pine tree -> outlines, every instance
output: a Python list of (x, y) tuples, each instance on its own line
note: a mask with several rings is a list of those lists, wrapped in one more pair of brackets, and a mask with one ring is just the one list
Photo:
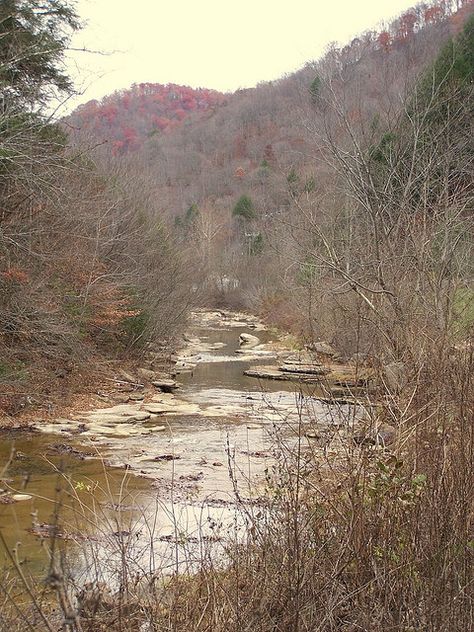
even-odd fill
[(14, 107), (31, 109), (36, 106), (45, 104), (56, 92), (68, 93), (72, 91), (71, 80), (62, 68), (64, 53), (69, 43), (71, 33), (79, 28), (78, 17), (72, 5), (66, 0), (3, 0), (0, 4), (0, 93), (3, 103), (3, 110)]
[(316, 76), (310, 85), (309, 91), (311, 99), (313, 103), (317, 103), (319, 99), (321, 87), (321, 80), (319, 76)]
[(256, 216), (256, 212), (252, 200), (246, 195), (242, 195), (237, 202), (234, 207), (232, 214), (235, 217), (239, 217), (245, 220), (253, 220)]

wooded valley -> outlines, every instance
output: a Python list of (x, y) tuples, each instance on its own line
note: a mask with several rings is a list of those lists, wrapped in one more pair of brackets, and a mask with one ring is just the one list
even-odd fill
[[(89, 611), (73, 610), (65, 574), (38, 587), (22, 578), (0, 577), (0, 630), (192, 630), (366, 632), (467, 632), (474, 629), (474, 308), (473, 161), (474, 1), (444, 0), (420, 3), (380, 30), (364, 32), (343, 47), (330, 45), (324, 55), (293, 74), (230, 94), (170, 84), (141, 83), (80, 107), (58, 118), (50, 105), (74, 92), (63, 62), (72, 35), (81, 26), (73, 4), (65, 0), (3, 0), (0, 6), (0, 414), (4, 429), (61, 416), (62, 408), (112, 377), (117, 366), (137, 366), (152, 348), (171, 355), (195, 310), (232, 310), (256, 316), (265, 326), (290, 337), (295, 351), (307, 354), (327, 346), (340, 364), (353, 367), (359, 389), (361, 369), (370, 375), (371, 387), (357, 393), (367, 427), (365, 436), (344, 445), (335, 458), (328, 449), (318, 454), (280, 448), (280, 457), (265, 484), (271, 500), (262, 506), (245, 539), (228, 545), (224, 567), (205, 558), (195, 573), (172, 575), (153, 584), (146, 598), (129, 597), (138, 584), (123, 570), (119, 605)], [(380, 428), (390, 428), (390, 441), (380, 439)]]

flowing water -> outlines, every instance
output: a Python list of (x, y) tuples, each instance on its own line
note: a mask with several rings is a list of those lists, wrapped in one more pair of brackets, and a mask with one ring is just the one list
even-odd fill
[(0, 506), (0, 530), (6, 547), (2, 547), (3, 565), (12, 565), (11, 556), (37, 574), (46, 573), (51, 557), (51, 532), (58, 535), (53, 544), (71, 552), (76, 573), (90, 574), (92, 567), (103, 576), (125, 549), (137, 573), (162, 567), (174, 569), (185, 563), (187, 569), (195, 556), (202, 557), (206, 546), (231, 538), (240, 538), (245, 531), (245, 514), (242, 503), (253, 509), (264, 490), (268, 471), (273, 467), (282, 436), (289, 437), (305, 416), (329, 424), (333, 419), (333, 411), (310, 396), (298, 393), (294, 384), (268, 381), (264, 384), (243, 374), (251, 363), (262, 363), (262, 359), (237, 354), (240, 332), (256, 333), (264, 344), (269, 341), (271, 333), (225, 323), (214, 327), (196, 325), (191, 333), (206, 347), (194, 369), (179, 376), (182, 386), (178, 397), (189, 404), (192, 414), (160, 415), (158, 422), (144, 422), (145, 427), (160, 424), (160, 431), (144, 435), (73, 438), (39, 433), (4, 433), (0, 446), (0, 459), (6, 466), (14, 448), (15, 454), (4, 474), (5, 486), (32, 498)]

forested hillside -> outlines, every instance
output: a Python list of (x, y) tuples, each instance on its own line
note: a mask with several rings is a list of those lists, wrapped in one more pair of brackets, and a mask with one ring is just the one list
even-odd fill
[(63, 57), (71, 35), (79, 24), (73, 6), (66, 3), (7, 0), (0, 5), (0, 193), (2, 201), (0, 214), (0, 408), (3, 414), (12, 414), (30, 406), (53, 404), (79, 386), (106, 360), (144, 344), (151, 335), (170, 336), (183, 313), (187, 290), (185, 279), (180, 283), (180, 257), (175, 253), (172, 239), (145, 182), (116, 165), (109, 169), (106, 165), (94, 163), (89, 155), (69, 146), (67, 136), (58, 124), (52, 121), (47, 106), (53, 96), (70, 94), (73, 87), (63, 68)]
[(101, 102), (90, 101), (76, 109), (67, 122), (82, 134), (90, 134), (108, 144), (108, 148), (114, 155), (121, 154), (140, 149), (148, 138), (174, 129), (192, 113), (212, 113), (217, 106), (226, 102), (224, 96), (215, 91), (203, 89), (194, 90), (188, 87), (170, 84), (166, 85), (147, 83), (142, 83), (104, 98)]
[[(160, 211), (175, 223), (175, 235), (198, 264), (194, 269), (195, 282), (212, 301), (247, 307), (271, 315), (272, 320), (293, 328), (297, 333), (331, 339), (345, 345), (349, 339), (324, 324), (327, 316), (317, 317), (318, 330), (314, 332), (314, 316), (308, 312), (308, 275), (312, 270), (307, 224), (319, 213), (319, 221), (333, 223), (334, 206), (346, 204), (340, 187), (333, 182), (334, 163), (327, 149), (345, 145), (353, 139), (361, 149), (389, 138), (421, 73), (432, 62), (445, 42), (460, 31), (473, 6), (471, 1), (419, 4), (382, 29), (365, 32), (344, 47), (331, 46), (323, 58), (309, 64), (293, 75), (221, 98), (213, 95), (218, 107), (209, 108), (204, 115), (185, 116), (180, 124), (148, 136), (143, 142), (122, 145), (135, 150), (115, 159), (130, 173), (138, 169), (149, 178)], [(104, 107), (120, 104), (116, 124), (112, 115), (107, 121), (110, 140), (123, 134), (124, 99), (152, 103), (152, 96), (139, 96), (145, 88), (137, 87), (109, 98), (99, 107), (103, 117)], [(104, 140), (102, 127), (96, 134), (97, 115), (93, 114), (87, 124), (88, 108), (96, 105), (85, 106), (70, 118), (71, 123), (84, 116), (86, 123), (71, 134), (79, 144)], [(149, 113), (143, 115), (135, 108), (128, 121), (136, 128), (149, 128)], [(118, 152), (104, 145), (97, 152), (104, 158)]]

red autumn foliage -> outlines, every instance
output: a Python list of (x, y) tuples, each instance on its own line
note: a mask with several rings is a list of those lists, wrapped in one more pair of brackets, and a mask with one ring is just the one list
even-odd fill
[(390, 46), (392, 37), (388, 31), (382, 31), (378, 36), (377, 40), (381, 48), (385, 49), (383, 50), (388, 50)]
[(10, 283), (25, 284), (29, 281), (29, 277), (27, 273), (23, 270), (17, 267), (10, 267), (9, 269), (1, 273), (2, 278), (6, 281)]
[(425, 10), (424, 15), (424, 19), (426, 23), (433, 23), (437, 22), (444, 17), (444, 10), (440, 5), (435, 5)]
[(246, 140), (240, 133), (234, 140), (234, 147), (233, 154), (236, 159), (241, 159), (246, 157), (247, 151), (247, 145)]
[(114, 155), (139, 149), (149, 136), (157, 132), (166, 132), (174, 128), (193, 113), (206, 112), (225, 103), (224, 96), (220, 93), (212, 90), (198, 89), (172, 84), (141, 83), (133, 85), (130, 89), (116, 92), (99, 102), (94, 100), (79, 107), (69, 118), (70, 124), (82, 132), (91, 132), (102, 140), (110, 141)]
[(112, 284), (103, 284), (98, 291), (91, 295), (89, 301), (89, 307), (91, 311), (90, 326), (102, 329), (107, 329), (115, 327), (127, 318), (130, 318), (139, 314), (140, 310), (133, 309), (130, 304), (130, 299), (122, 294), (121, 290)]
[(406, 39), (411, 36), (414, 32), (415, 26), (417, 23), (417, 17), (415, 13), (411, 11), (408, 11), (402, 15), (399, 20), (399, 26), (397, 36), (400, 39)]
[(449, 18), (452, 29), (453, 34), (459, 33), (462, 29), (465, 21), (474, 8), (474, 0), (464, 0), (460, 9)]

